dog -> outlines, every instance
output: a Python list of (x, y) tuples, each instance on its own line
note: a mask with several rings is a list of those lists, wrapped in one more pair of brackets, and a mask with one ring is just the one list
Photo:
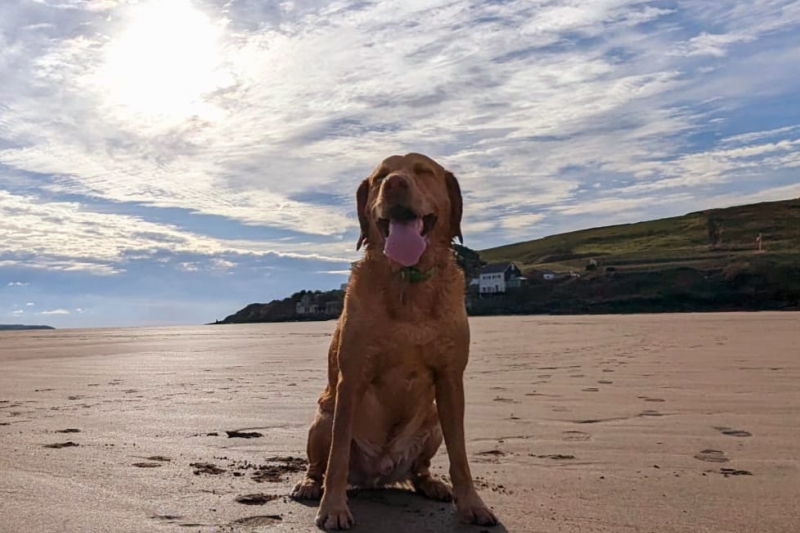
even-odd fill
[[(419, 494), (439, 501), (454, 501), (460, 521), (482, 525), (497, 525), (497, 518), (481, 499), (474, 487), (465, 447), (464, 416), (465, 405), (463, 376), (468, 360), (470, 333), (465, 306), (465, 280), (451, 245), (456, 238), (461, 242), (462, 196), (456, 177), (428, 156), (412, 153), (387, 157), (357, 189), (356, 204), (361, 233), (355, 249), (365, 246), (364, 257), (353, 266), (342, 311), (328, 352), (328, 384), (319, 398), (316, 417), (309, 430), (307, 444), (308, 470), (291, 492), (294, 499), (321, 499), (315, 524), (329, 530), (347, 530), (355, 523), (347, 503), (347, 485), (371, 488), (409, 482)], [(444, 439), (450, 462), (451, 486), (430, 474), (430, 463)]]

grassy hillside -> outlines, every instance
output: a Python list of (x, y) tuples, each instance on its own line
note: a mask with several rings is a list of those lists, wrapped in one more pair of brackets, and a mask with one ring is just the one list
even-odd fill
[[(481, 251), (481, 258), (486, 262), (515, 261), (523, 272), (532, 268), (543, 268), (559, 271), (573, 270), (584, 271), (589, 259), (596, 259), (601, 269), (609, 267), (619, 270), (645, 271), (689, 267), (701, 270), (722, 269), (733, 263), (749, 260), (757, 256), (759, 261), (767, 260), (774, 264), (800, 264), (800, 199), (747, 205), (688, 214), (684, 216), (645, 222), (583, 230)], [(763, 236), (764, 253), (756, 255), (756, 239), (760, 232)]]

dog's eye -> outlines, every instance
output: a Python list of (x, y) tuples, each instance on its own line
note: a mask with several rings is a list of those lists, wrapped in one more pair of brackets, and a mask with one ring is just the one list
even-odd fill
[(426, 166), (422, 165), (415, 165), (414, 168), (414, 173), (418, 175), (425, 174), (433, 174), (432, 170)]

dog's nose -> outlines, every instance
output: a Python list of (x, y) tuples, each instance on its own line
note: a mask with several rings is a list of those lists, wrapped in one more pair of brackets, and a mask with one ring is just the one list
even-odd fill
[(388, 176), (384, 183), (384, 187), (386, 191), (398, 191), (396, 192), (407, 190), (409, 187), (409, 183), (407, 178), (401, 175), (397, 174), (392, 175)]

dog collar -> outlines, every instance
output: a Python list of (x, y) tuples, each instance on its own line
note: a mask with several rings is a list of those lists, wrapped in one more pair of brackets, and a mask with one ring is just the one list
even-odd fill
[(425, 272), (423, 272), (413, 265), (409, 267), (405, 267), (400, 271), (401, 277), (404, 281), (408, 281), (412, 283), (420, 282), (428, 280), (435, 272), (436, 268), (434, 267)]

